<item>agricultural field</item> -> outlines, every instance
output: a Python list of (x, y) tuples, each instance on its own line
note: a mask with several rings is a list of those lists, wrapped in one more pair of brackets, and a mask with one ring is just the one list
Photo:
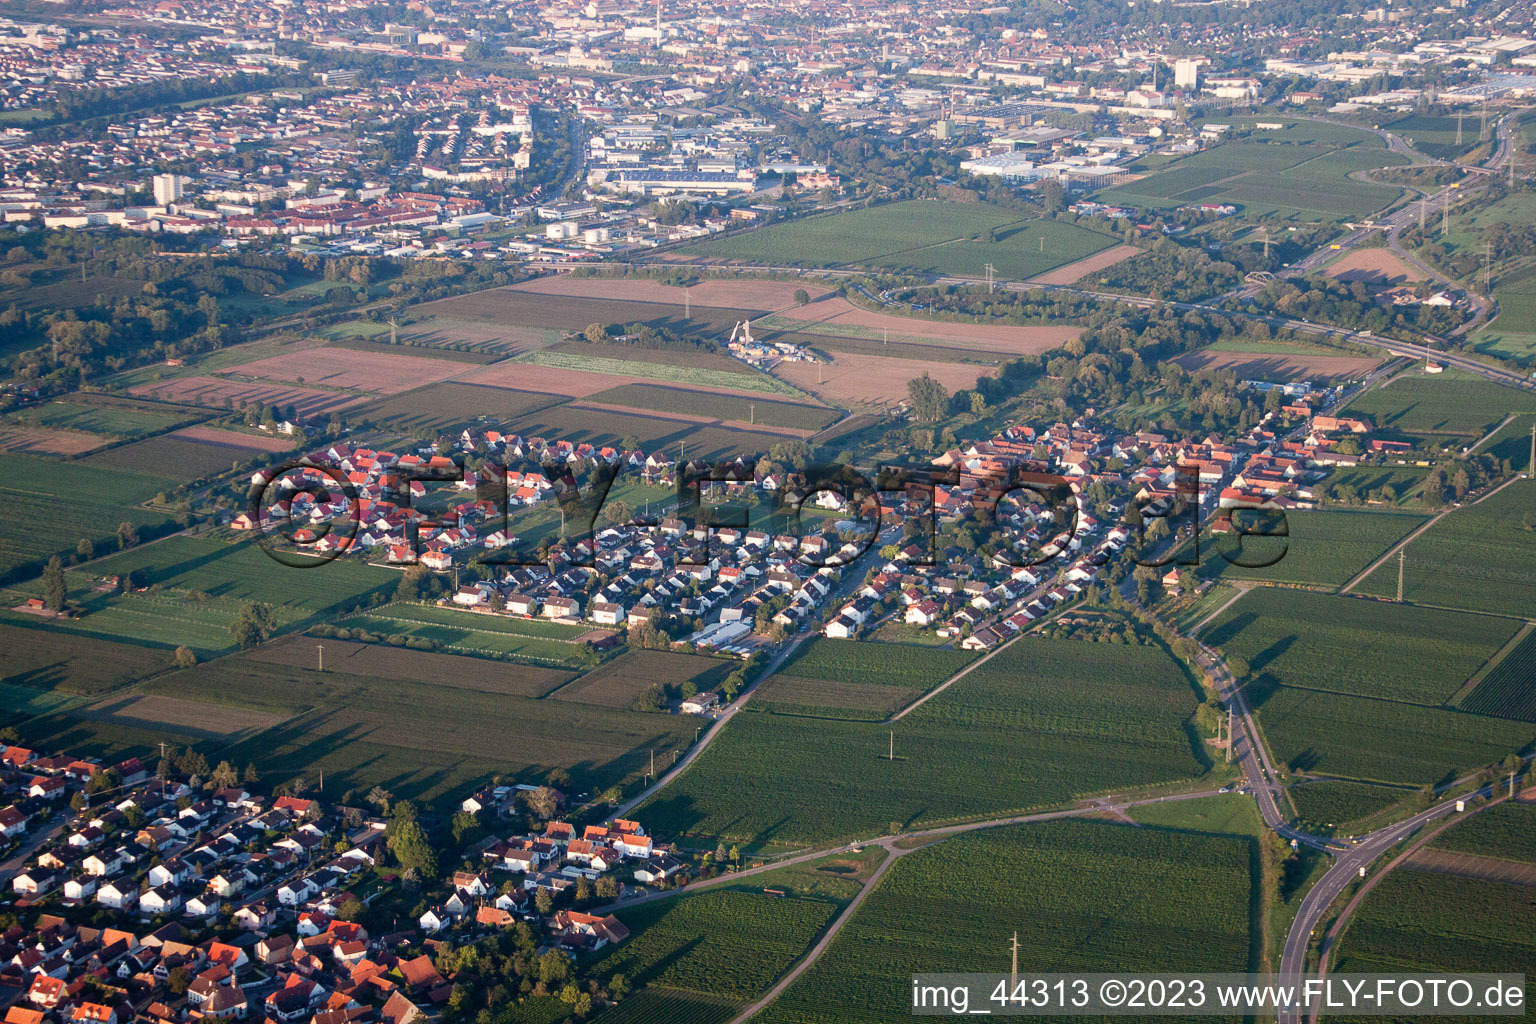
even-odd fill
[(345, 639), (292, 636), (256, 649), (243, 656), (254, 664), (319, 670), (322, 660), (326, 671), (381, 680), (400, 680), (444, 687), (531, 698), (541, 697), (572, 679), (573, 672), (535, 666), (500, 663), (479, 658), (351, 641)]
[(1523, 368), (1536, 364), (1536, 268), (1527, 267), (1515, 272), (1501, 275), (1494, 286), (1494, 297), (1498, 303), (1499, 312), (1489, 324), (1470, 338), (1477, 352), (1508, 360)]
[(506, 286), (433, 301), (412, 308), (413, 315), (459, 321), (488, 322), (497, 326), (514, 325), (523, 328), (540, 328), (579, 333), (595, 322), (611, 329), (637, 323), (683, 335), (713, 334), (728, 335), (733, 325), (757, 311), (700, 305), (691, 309), (685, 319), (681, 302), (655, 302), (540, 294)]
[(737, 1015), (738, 1006), (735, 1002), (700, 996), (648, 989), (631, 995), (616, 1006), (602, 1013), (603, 1024), (725, 1024)]
[(735, 890), (716, 890), (669, 899), (620, 913), (620, 918), (632, 932), (630, 940), (603, 953), (592, 968), (599, 978), (620, 972), (633, 985), (748, 1000), (763, 991), (798, 959), (836, 915), (838, 904), (833, 901)]
[(1042, 353), (1059, 348), (1082, 332), (1080, 327), (1068, 325), (1018, 325), (973, 323), (963, 319), (903, 315), (899, 304), (876, 310), (867, 309), (842, 298), (829, 297), (807, 306), (780, 313), (754, 324), (754, 335), (769, 341), (777, 339), (780, 331), (832, 339), (879, 342), (878, 354), (896, 353), (899, 358), (902, 343), (955, 349), (972, 354), (990, 353), (1003, 357)]
[(1302, 822), (1319, 828), (1342, 827), (1367, 818), (1402, 802), (1412, 795), (1412, 791), (1390, 787), (1324, 779), (1291, 786), (1288, 792)]
[(972, 652), (927, 647), (817, 638), (806, 645), (757, 691), (750, 706), (757, 711), (860, 720), (880, 720), (952, 676), (976, 657)]
[(596, 656), (584, 645), (507, 628), (519, 624), (519, 620), (460, 614), (454, 620), (444, 621), (443, 617), (421, 614), (439, 609), (407, 605), (395, 605), (384, 609), (351, 616), (337, 623), (338, 627), (384, 637), (401, 637), (430, 641), (446, 649), (473, 655), (490, 655), (559, 668), (578, 669), (594, 664)]
[(678, 250), (680, 255), (714, 259), (754, 261), (801, 266), (834, 266), (846, 264), (874, 264), (881, 259), (955, 240), (972, 238), (1024, 221), (1016, 212), (982, 203), (964, 204), (940, 201), (913, 200), (800, 220), (695, 243)]
[(248, 449), (250, 454), (261, 453), (271, 454), (288, 451), (296, 445), (292, 437), (206, 425), (194, 425), (174, 431), (169, 436), (179, 439), (196, 441), (239, 449)]
[[(1159, 647), (1025, 637), (893, 725), (768, 714), (739, 714), (679, 780), (636, 812), (657, 834), (793, 844), (886, 833), (898, 827), (972, 819), (1057, 804), (1074, 796), (1191, 778), (1206, 767), (1185, 728), (1197, 698), (1184, 669)], [(1006, 778), (1007, 787), (985, 782)]]
[(784, 442), (788, 435), (765, 428), (754, 430), (746, 427), (720, 423), (705, 423), (657, 414), (637, 414), (568, 404), (549, 407), (526, 415), (519, 420), (505, 425), (505, 429), (531, 436), (585, 440), (595, 445), (617, 446), (625, 437), (633, 436), (645, 451), (661, 447), (669, 453), (678, 452), (685, 444), (687, 457), (710, 458), (743, 454), (753, 458)]
[(736, 396), (649, 384), (628, 384), (593, 394), (586, 401), (590, 403), (663, 413), (695, 416), (710, 420), (745, 422), (756, 426), (786, 428), (810, 432), (820, 430), (839, 417), (837, 412), (822, 406), (767, 400), (754, 400)]
[[(733, 394), (756, 392), (798, 397), (799, 392), (768, 375), (754, 371), (742, 372), (735, 369), (715, 369), (692, 365), (678, 366), (636, 358), (613, 358), (580, 352), (542, 350), (518, 358), (514, 364), (504, 363), (474, 374), (469, 379), (474, 382), (542, 390), (540, 378), (533, 370), (545, 369), (598, 377), (625, 378), (617, 381), (611, 380), (598, 390), (626, 383), (653, 381), (705, 389), (721, 389)], [(596, 391), (573, 392), (573, 397), (587, 397)]]
[[(1530, 888), (1398, 869), (1382, 879), (1362, 903), (1338, 944), (1332, 969), (1334, 973), (1456, 973), (1489, 972), (1523, 973), (1526, 977), (1526, 1003), (1536, 994), (1536, 935), (1530, 927)], [(1440, 1018), (1421, 1016), (1416, 1020), (1496, 1021), (1507, 1019), (1495, 1016)], [(1340, 1018), (1336, 1020), (1381, 1021), (1381, 1017)]]
[(1103, 271), (1123, 261), (1141, 254), (1146, 251), (1134, 245), (1118, 245), (1036, 276), (1030, 279), (1031, 283), (1050, 285), (1067, 285), (1075, 283), (1091, 274)]
[(1502, 760), (1508, 753), (1527, 748), (1536, 738), (1536, 726), (1444, 709), (1317, 690), (1281, 687), (1249, 692), (1261, 726), (1278, 761), (1294, 771), (1416, 786), (1447, 781), (1463, 770)]
[(717, 279), (705, 279), (686, 287), (643, 276), (589, 276), (571, 274), (539, 277), (510, 286), (510, 290), (546, 295), (655, 303), (721, 308), (761, 313), (796, 306), (795, 291), (804, 290), (811, 301), (816, 301), (829, 292), (825, 285), (814, 281), (785, 281), (732, 277)]
[(950, 362), (935, 362), (831, 350), (829, 362), (784, 362), (774, 368), (775, 374), (801, 390), (815, 395), (825, 401), (844, 406), (891, 406), (909, 400), (908, 381), (926, 374), (941, 384), (949, 393), (974, 387), (979, 377), (991, 375), (992, 369), (972, 363)]
[(0, 577), (28, 563), (39, 563), (55, 552), (72, 551), (81, 538), (90, 538), (100, 549), (115, 532), (119, 523), (126, 521), (138, 528), (163, 526), (169, 517), (138, 506), (166, 486), (162, 480), (139, 474), (43, 460), (0, 452), (0, 499), (7, 512), (0, 520)]
[(1251, 840), (1085, 821), (1067, 821), (988, 830), (962, 835), (905, 855), (888, 872), (816, 963), (759, 1017), (768, 1024), (877, 1024), (910, 1015), (910, 975), (923, 972), (1007, 972), (1011, 939), (1017, 929), (1020, 965), (1039, 972), (1097, 970), (1110, 963), (1125, 971), (1244, 971), (1250, 967), (1254, 932)]
[(1354, 181), (1347, 176), (1354, 171), (1405, 163), (1407, 159), (1386, 150), (1378, 138), (1367, 133), (1330, 134), (1326, 139), (1309, 126), (1294, 126), (1274, 132), (1260, 132), (1249, 139), (1232, 141), (1180, 159), (1146, 178), (1098, 192), (1096, 200), (1158, 210), (1169, 210), (1193, 203), (1223, 203), (1238, 206), (1245, 216), (1268, 216), (1307, 221), (1359, 219), (1390, 204), (1402, 194), (1397, 187)]
[(349, 414), (349, 419), (375, 424), (386, 429), (408, 431), (429, 430), (436, 432), (474, 423), (483, 418), (499, 423), (511, 423), (526, 415), (564, 402), (567, 396), (516, 390), (505, 387), (459, 382), (439, 382), (416, 390), (380, 399)]
[(1231, 371), (1241, 379), (1335, 381), (1361, 378), (1380, 365), (1380, 360), (1372, 356), (1350, 354), (1337, 349), (1277, 341), (1257, 342), (1230, 340), (1214, 344), (1175, 358), (1174, 362), (1191, 372), (1212, 371)]
[(4, 666), (0, 682), (7, 687), (27, 687), (41, 691), (88, 696), (103, 693), (172, 666), (169, 652), (135, 644), (110, 642), (96, 638), (31, 627), (37, 621), (31, 616), (0, 612), (0, 659)]
[(1344, 282), (1360, 282), (1374, 286), (1393, 287), (1416, 282), (1424, 279), (1424, 273), (1387, 248), (1373, 247), (1352, 249), (1328, 265), (1325, 271), (1326, 276)]
[(383, 350), (362, 351), (352, 348), (323, 346), (293, 351), (229, 367), (223, 374), (237, 380), (260, 380), (376, 395), (394, 394), (462, 373), (466, 367), (458, 361), (422, 355), (402, 354), (399, 347), (382, 346)]
[(1536, 863), (1536, 805), (1506, 802), (1477, 812), (1439, 835), (1431, 844), (1432, 848), (1525, 863)]
[(633, 650), (580, 677), (552, 695), (554, 699), (611, 708), (631, 708), (648, 687), (657, 683), (679, 685), (690, 680), (700, 693), (714, 688), (741, 665), (738, 661), (661, 651)]
[(16, 428), (40, 428), (46, 430), (77, 432), (97, 436), (99, 444), (165, 430), (178, 424), (201, 418), (207, 414), (189, 410), (179, 410), (123, 400), (111, 401), (71, 397), (13, 411), (0, 416), (0, 431)]
[[(347, 605), (359, 604), (369, 595), (397, 585), (399, 574), (345, 558), (307, 570), (281, 565), (252, 543), (232, 543), (209, 538), (174, 536), (102, 559), (68, 575), (72, 601), (81, 616), (68, 624), (71, 630), (159, 646), (190, 646), (201, 653), (219, 653), (234, 646), (229, 626), (245, 602), (268, 602), (279, 628), (290, 627)], [(96, 590), (95, 579), (111, 575), (126, 576), (131, 572), (142, 573), (146, 592), (111, 595)]]
[[(1202, 564), (1197, 574), (1228, 579), (1252, 579), (1266, 582), (1311, 584), (1332, 587), (1342, 586), (1426, 520), (1425, 516), (1403, 511), (1349, 510), (1296, 510), (1285, 515), (1285, 538), (1218, 536), (1208, 540), (1201, 550)], [(1250, 514), (1236, 516), (1235, 524), (1253, 531), (1279, 531), (1280, 525), (1266, 521), (1267, 517)], [(1224, 555), (1252, 564), (1279, 558), (1274, 564), (1261, 568), (1248, 568), (1230, 563)]]
[(557, 343), (566, 333), (560, 328), (526, 327), (511, 323), (499, 324), (486, 321), (462, 320), (444, 316), (429, 316), (408, 325), (401, 325), (396, 332), (402, 344), (416, 346), (469, 351), (499, 357), (517, 355)]
[(1401, 136), (1422, 153), (1435, 159), (1454, 160), (1475, 148), (1479, 145), (1482, 124), (1475, 113), (1463, 120), (1455, 116), (1414, 114), (1383, 123), (1381, 127)]
[(1448, 698), (1514, 635), (1516, 623), (1501, 619), (1289, 589), (1257, 588), (1229, 607), (1202, 635), (1202, 639), (1248, 661), (1256, 688), (1300, 688), (1435, 706)]
[(96, 453), (81, 460), (78, 464), (116, 470), (122, 470), (158, 477), (172, 486), (228, 472), (262, 456), (261, 452), (245, 445), (237, 445), (168, 433)]
[[(1408, 602), (1515, 616), (1536, 617), (1536, 540), (1530, 527), (1532, 482), (1518, 480), (1483, 500), (1451, 512), (1407, 546), (1404, 570), (1404, 598)], [(1379, 567), (1357, 588), (1363, 593), (1381, 596), (1396, 595), (1397, 565)]]
[(1460, 701), (1459, 708), (1468, 712), (1536, 723), (1536, 631), (1531, 631)]
[(1536, 397), (1489, 381), (1415, 376), (1399, 376), (1383, 386), (1362, 393), (1347, 404), (1347, 414), (1369, 416), (1377, 428), (1412, 434), (1448, 434), (1478, 437), (1500, 423), (1508, 413), (1536, 413)]
[(1321, 483), (1314, 486), (1314, 491), (1327, 498), (1369, 501), (1373, 504), (1394, 507), (1438, 507), (1442, 503), (1439, 496), (1424, 493), (1424, 485), (1429, 472), (1427, 467), (1390, 465), (1382, 466), (1359, 465), (1352, 467), (1340, 467), (1333, 469)]
[(993, 264), (997, 280), (1022, 281), (1086, 259), (1115, 245), (1115, 238), (1070, 223), (1041, 219), (1000, 227), (994, 231), (994, 240), (963, 238), (916, 249), (889, 253), (867, 262), (895, 271), (984, 278), (987, 264)]
[(134, 385), (128, 389), (130, 394), (172, 402), (187, 403), (213, 408), (227, 409), (253, 403), (278, 406), (286, 410), (291, 405), (300, 417), (323, 416), (366, 400), (366, 396), (344, 391), (329, 391), (295, 385), (276, 384), (260, 381), (237, 381), (215, 376), (176, 376)]
[[(383, 785), (402, 798), (431, 801), (459, 798), (495, 773), (526, 782), (542, 781), (553, 767), (570, 771), (576, 791), (598, 792), (611, 785), (636, 781), (647, 770), (652, 749), (659, 761), (685, 749), (693, 742), (695, 722), (683, 716), (648, 715), (514, 695), (510, 690), (527, 685), (516, 673), (544, 671), (475, 660), (473, 674), (463, 671), (461, 657), (381, 648), (382, 659), (365, 651), (362, 675), (326, 664), (326, 670), (273, 663), (249, 652), (155, 678), (136, 692), (263, 712), (283, 720), (279, 724), (231, 744), (201, 744), (212, 760), (226, 757), (236, 764), (252, 763), (273, 784), (325, 770), (327, 786), (339, 791)], [(22, 728), (24, 740), (43, 749), (62, 749), (109, 758), (156, 752), (158, 741), (199, 743), (168, 720), (161, 731), (87, 719), (63, 710), (26, 721)], [(313, 641), (293, 642), (294, 658), (313, 653)]]

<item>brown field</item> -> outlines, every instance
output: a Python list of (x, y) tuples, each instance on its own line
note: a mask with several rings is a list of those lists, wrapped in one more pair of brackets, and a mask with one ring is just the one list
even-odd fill
[[(561, 395), (572, 398), (583, 398), (623, 384), (656, 383), (648, 378), (628, 375), (617, 375), (534, 365), (509, 361), (493, 364), (466, 374), (460, 379), (461, 383), (516, 389), (522, 391)], [(691, 384), (686, 387), (692, 390), (746, 397), (766, 397), (762, 393), (745, 389), (725, 388)]]
[(1103, 270), (1144, 251), (1135, 246), (1129, 245), (1118, 245), (1029, 279), (1031, 283), (1054, 285), (1069, 285), (1092, 273)]
[(220, 408), (227, 398), (238, 407), (240, 403), (258, 402), (265, 405), (294, 406), (301, 417), (328, 413), (362, 402), (365, 398), (345, 393), (321, 391), (297, 386), (285, 386), (256, 382), (244, 383), (206, 376), (190, 376), (159, 381), (130, 388), (130, 393), (169, 401), (184, 402)]
[(907, 400), (907, 381), (926, 372), (951, 392), (974, 386), (979, 377), (991, 374), (988, 368), (972, 364), (924, 361), (839, 352), (833, 352), (831, 364), (795, 362), (778, 364), (774, 373), (788, 382), (825, 400), (840, 404), (893, 404)]
[(840, 298), (826, 298), (785, 315), (782, 319), (795, 321), (792, 329), (812, 334), (823, 333), (837, 334), (839, 329), (851, 329), (859, 336), (880, 341), (887, 330), (892, 340), (909, 340), (930, 345), (1011, 355), (1036, 354), (1054, 349), (1081, 333), (1081, 328), (1069, 326), (1022, 326), (984, 325), (935, 320), (926, 320), (866, 310)]
[(484, 415), (502, 424), (515, 422), (525, 415), (565, 401), (565, 396), (520, 391), (510, 388), (455, 382), (439, 382), (420, 389), (385, 398), (353, 411), (353, 419), (389, 426), (393, 429), (415, 429), (426, 427), (436, 430), (469, 423)]
[(100, 435), (84, 431), (39, 427), (0, 427), (0, 451), (48, 455), (75, 455), (98, 447), (110, 440)]
[[(515, 290), (542, 294), (678, 305), (684, 305), (684, 288), (641, 277), (609, 278), (582, 278), (564, 275), (538, 278), (511, 286)], [(741, 310), (770, 311), (794, 306), (794, 291), (802, 288), (815, 300), (830, 292), (824, 285), (749, 279), (736, 280), (706, 280), (687, 289), (690, 305)]]
[(228, 740), (255, 733), (281, 722), (282, 716), (247, 708), (158, 695), (128, 694), (105, 697), (73, 712), (74, 717), (118, 725), (153, 729), (209, 739)]
[(1370, 372), (1380, 364), (1380, 360), (1371, 357), (1346, 355), (1328, 356), (1277, 351), (1273, 353), (1224, 352), (1207, 350), (1181, 356), (1172, 360), (1189, 371), (1212, 370), (1232, 370), (1242, 379), (1276, 380), (1281, 379), (1329, 379), (1358, 377)]
[(408, 355), (357, 350), (333, 347), (321, 347), (288, 353), (234, 366), (222, 372), (226, 375), (253, 377), (288, 383), (320, 384), (383, 395), (394, 394), (463, 373), (463, 364), (422, 355)]
[(432, 652), (328, 638), (294, 637), (281, 642), (259, 648), (245, 655), (254, 661), (302, 669), (314, 669), (317, 657), (316, 644), (323, 644), (326, 671), (378, 680), (399, 680), (490, 693), (538, 698), (572, 679), (574, 672), (453, 654)]
[(410, 340), (422, 345), (444, 345), (467, 344), (476, 350), (499, 355), (516, 355), (541, 348), (559, 339), (561, 332), (556, 329), (494, 324), (489, 322), (459, 319), (443, 316), (433, 316), (422, 321), (400, 327), (397, 332), (402, 340)]
[(1424, 276), (1419, 270), (1400, 258), (1390, 250), (1382, 248), (1353, 249), (1326, 268), (1326, 275), (1341, 281), (1352, 282), (1358, 281), (1374, 285), (1395, 286), (1423, 280)]
[(700, 692), (713, 689), (738, 666), (732, 661), (702, 656), (658, 651), (639, 650), (629, 652), (581, 677), (551, 695), (556, 699), (615, 708), (626, 708), (632, 705), (650, 685), (659, 681), (676, 684), (691, 678)]
[(249, 434), (205, 425), (195, 425), (172, 432), (169, 436), (195, 441), (273, 453), (287, 451), (293, 447), (293, 441), (287, 437)]

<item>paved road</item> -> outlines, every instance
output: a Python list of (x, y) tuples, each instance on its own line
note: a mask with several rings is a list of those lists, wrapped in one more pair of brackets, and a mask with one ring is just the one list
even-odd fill
[[(1448, 801), (1418, 813), (1410, 818), (1372, 833), (1336, 855), (1335, 863), (1306, 895), (1286, 939), (1277, 984), (1299, 989), (1305, 980), (1307, 951), (1311, 938), (1332, 904), (1350, 883), (1360, 877), (1360, 873), (1422, 825), (1455, 812), (1455, 801)], [(1301, 1024), (1302, 1015), (1298, 1007), (1289, 1007), (1278, 1014), (1278, 1024)], [(1488, 795), (1489, 787), (1485, 786), (1473, 795)]]

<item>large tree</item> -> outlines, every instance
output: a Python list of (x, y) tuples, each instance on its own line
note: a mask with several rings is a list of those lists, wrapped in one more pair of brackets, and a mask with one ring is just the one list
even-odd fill
[(67, 588), (61, 559), (56, 554), (50, 558), (45, 567), (42, 578), (45, 605), (48, 610), (56, 612), (63, 611), (67, 598)]
[(949, 397), (948, 393), (942, 385), (924, 372), (923, 376), (909, 380), (907, 386), (911, 408), (916, 419), (923, 422), (934, 422), (944, 417)]

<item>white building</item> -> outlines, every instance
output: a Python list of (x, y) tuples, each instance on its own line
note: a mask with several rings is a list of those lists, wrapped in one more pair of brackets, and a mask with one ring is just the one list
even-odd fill
[(156, 205), (163, 207), (181, 201), (183, 194), (183, 187), (186, 180), (184, 176), (169, 173), (156, 175), (152, 178), (153, 194)]
[(1182, 89), (1192, 89), (1196, 87), (1198, 82), (1199, 62), (1192, 59), (1181, 59), (1175, 62), (1175, 87)]

